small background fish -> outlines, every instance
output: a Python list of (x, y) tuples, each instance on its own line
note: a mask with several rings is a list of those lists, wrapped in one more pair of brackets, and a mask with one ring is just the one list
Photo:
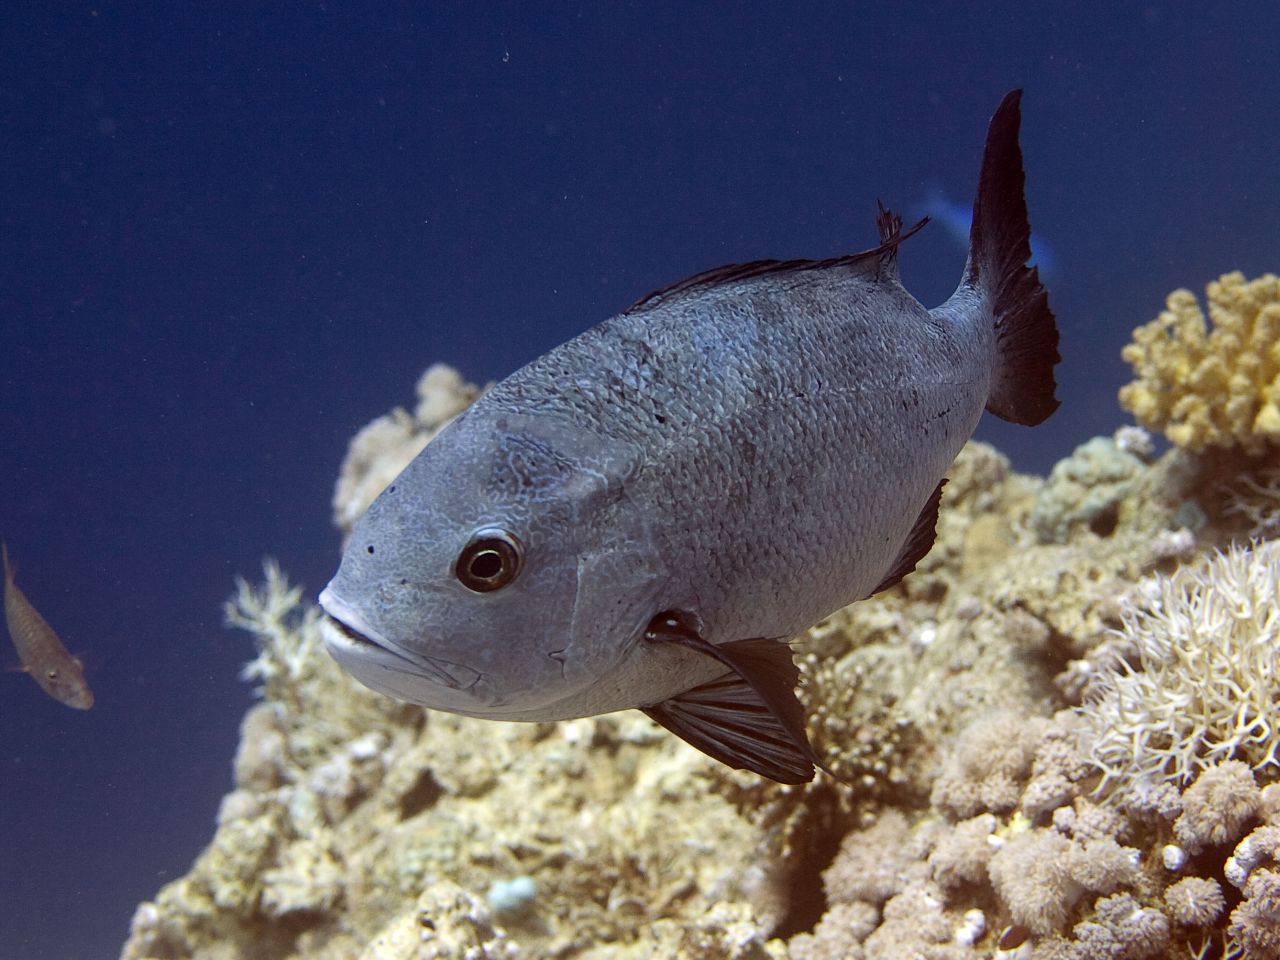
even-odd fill
[(49, 696), (72, 708), (86, 710), (93, 706), (94, 696), (85, 679), (80, 661), (68, 652), (54, 631), (16, 585), (6, 545), (0, 543), (0, 553), (3, 557), (5, 617), (8, 631), (17, 651), (25, 672), (29, 673)]

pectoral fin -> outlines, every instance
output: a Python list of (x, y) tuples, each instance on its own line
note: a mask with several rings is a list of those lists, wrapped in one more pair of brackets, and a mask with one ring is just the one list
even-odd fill
[(677, 643), (716, 659), (730, 669), (725, 675), (663, 702), (642, 709), (650, 717), (698, 749), (733, 768), (748, 769), (781, 783), (796, 784), (812, 781), (815, 765), (831, 773), (811, 747), (804, 729), (804, 710), (793, 692), (800, 676), (787, 643), (772, 638), (755, 638), (715, 645), (701, 637), (688, 614), (669, 610), (655, 617), (646, 632), (646, 641)]

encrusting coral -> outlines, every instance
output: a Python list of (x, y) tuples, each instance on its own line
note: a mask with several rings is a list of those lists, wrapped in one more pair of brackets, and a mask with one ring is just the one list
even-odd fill
[[(317, 609), (269, 562), (261, 587), (239, 580), (225, 619), (254, 636), (258, 654), (243, 670), (263, 698), (246, 715), (215, 837), (190, 870), (137, 909), (122, 960), (523, 958), (769, 960), (1110, 960), (1219, 955), (1275, 959), (1280, 803), (1273, 732), (1254, 712), (1276, 704), (1277, 583), (1280, 545), (1267, 540), (1272, 482), (1264, 466), (1246, 477), (1176, 448), (1153, 462), (1139, 431), (1080, 447), (1052, 484), (1017, 474), (991, 446), (970, 442), (950, 472), (933, 551), (902, 584), (829, 617), (796, 641), (813, 744), (838, 776), (788, 788), (716, 764), (634, 711), (555, 724), (502, 724), (428, 712), (375, 695), (346, 677), (321, 649)], [(436, 366), (419, 383), (424, 409), (380, 419), (353, 443), (335, 499), (335, 521), (344, 530), (429, 435), (477, 394), (456, 372)]]
[(1151, 322), (1135, 330), (1134, 339), (1121, 354), (1134, 368), (1138, 379), (1120, 390), (1119, 401), (1145, 427), (1162, 430), (1175, 445), (1198, 452), (1210, 447), (1241, 447), (1251, 454), (1261, 453), (1270, 445), (1280, 444), (1280, 278), (1271, 273), (1247, 282), (1243, 274), (1234, 271), (1207, 285), (1210, 330), (1194, 293), (1181, 288), (1168, 295), (1167, 309)]
[(1032, 514), (1032, 524), (1044, 542), (1067, 542), (1071, 527), (1084, 524), (1097, 531), (1113, 527), (1118, 522), (1117, 511), (1123, 507), (1144, 469), (1143, 461), (1110, 438), (1096, 437), (1077, 448), (1070, 457), (1055, 465), (1038, 496)]

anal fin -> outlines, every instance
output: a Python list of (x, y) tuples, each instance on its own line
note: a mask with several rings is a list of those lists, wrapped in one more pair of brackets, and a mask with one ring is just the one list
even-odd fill
[(871, 592), (873, 595), (894, 586), (915, 569), (917, 565), (928, 553), (935, 542), (937, 521), (942, 490), (947, 481), (943, 479), (931, 495), (916, 520), (889, 572)]

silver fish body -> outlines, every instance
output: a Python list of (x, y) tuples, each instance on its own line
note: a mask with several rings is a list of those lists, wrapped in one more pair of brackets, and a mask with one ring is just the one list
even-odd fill
[(881, 245), (865, 253), (823, 261), (763, 262), (719, 268), (659, 292), (528, 364), (492, 389), (434, 439), (358, 521), (337, 574), (322, 594), (328, 649), (349, 672), (376, 690), (432, 708), (500, 720), (557, 720), (639, 707), (713, 756), (790, 783), (810, 778), (816, 759), (804, 738), (787, 640), (836, 610), (898, 580), (930, 546), (942, 477), (987, 406), (1006, 418), (1034, 423), (1051, 413), (1057, 332), (1034, 271), (1025, 268), (1027, 235), (1015, 92), (1000, 106), (989, 135), (969, 265), (955, 296), (931, 311), (900, 285), (896, 263), (901, 221), (881, 210)]

